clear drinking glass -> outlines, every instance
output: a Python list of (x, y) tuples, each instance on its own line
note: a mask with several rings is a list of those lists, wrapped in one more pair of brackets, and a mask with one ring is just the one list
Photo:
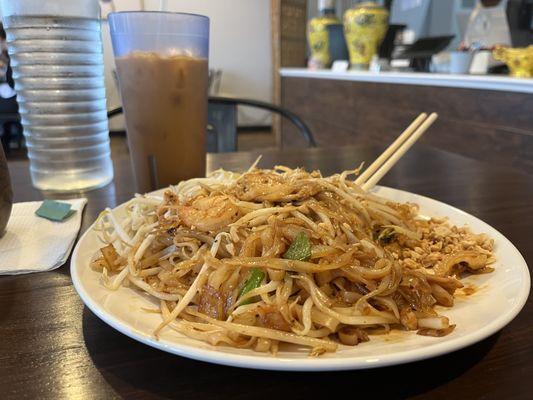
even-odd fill
[(0, 0), (18, 101), (30, 163), (30, 169), (33, 185), (41, 190), (72, 191), (92, 189), (106, 185), (113, 179), (113, 167), (111, 162), (104, 81), (104, 70), (100, 26), (100, 12), (98, 0), (56, 0), (52, 1), (34, 0)]
[(206, 158), (205, 142), (207, 119), (209, 19), (204, 16), (189, 14), (161, 12), (113, 12), (108, 17), (125, 117), (129, 147), (138, 191), (143, 192), (177, 183), (182, 180), (205, 176)]

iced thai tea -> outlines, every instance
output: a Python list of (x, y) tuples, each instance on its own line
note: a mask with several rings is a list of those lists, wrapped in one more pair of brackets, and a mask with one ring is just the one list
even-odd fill
[(208, 60), (184, 55), (161, 55), (156, 53), (135, 51), (116, 59), (116, 63), (126, 123), (128, 142), (138, 191), (142, 193), (195, 177), (205, 176), (206, 153), (205, 140), (207, 121)]

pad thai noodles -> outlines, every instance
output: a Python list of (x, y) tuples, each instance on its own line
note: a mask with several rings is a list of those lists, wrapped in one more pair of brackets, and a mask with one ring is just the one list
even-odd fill
[(454, 292), (462, 286), (461, 275), (491, 272), (493, 241), (486, 235), (472, 233), (468, 228), (452, 226), (446, 220), (420, 216), (417, 205), (397, 203), (364, 191), (352, 180), (360, 171), (356, 169), (324, 178), (320, 172), (276, 166), (271, 171), (252, 167), (242, 174), (219, 170), (204, 178), (185, 181), (165, 191), (163, 198), (140, 194), (126, 204), (126, 218), (107, 208), (98, 218), (96, 228), (104, 245), (92, 259), (91, 268), (101, 271), (103, 284), (112, 291), (124, 286), (140, 289), (150, 295), (157, 306), (142, 310), (161, 314), (161, 323), (154, 327), (155, 338), (165, 329), (173, 329), (186, 336), (209, 343), (276, 353), (281, 344), (289, 343), (309, 348), (312, 355), (336, 351), (342, 344), (351, 346), (369, 340), (369, 334), (387, 333), (392, 329), (416, 331), (419, 335), (440, 336), (449, 334), (455, 327), (448, 318), (438, 313), (439, 306), (453, 307)]

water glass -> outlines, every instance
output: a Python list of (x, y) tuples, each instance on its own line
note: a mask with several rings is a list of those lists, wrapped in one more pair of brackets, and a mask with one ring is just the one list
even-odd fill
[(34, 0), (0, 0), (20, 112), (30, 163), (30, 169), (33, 185), (41, 190), (64, 191), (88, 190), (106, 185), (113, 179), (113, 167), (111, 163), (104, 79), (104, 69), (100, 25), (100, 8), (97, 0), (56, 0), (52, 1)]

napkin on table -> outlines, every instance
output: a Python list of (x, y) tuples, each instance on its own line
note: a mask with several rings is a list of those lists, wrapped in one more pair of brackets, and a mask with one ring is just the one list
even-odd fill
[(36, 216), (35, 211), (42, 205), (41, 201), (32, 202), (14, 203), (10, 218), (4, 236), (0, 238), (0, 275), (11, 275), (52, 270), (59, 267), (65, 263), (71, 251), (80, 228), (83, 208), (87, 202), (86, 198), (59, 201), (69, 203), (76, 212), (69, 218), (61, 222), (55, 222)]

